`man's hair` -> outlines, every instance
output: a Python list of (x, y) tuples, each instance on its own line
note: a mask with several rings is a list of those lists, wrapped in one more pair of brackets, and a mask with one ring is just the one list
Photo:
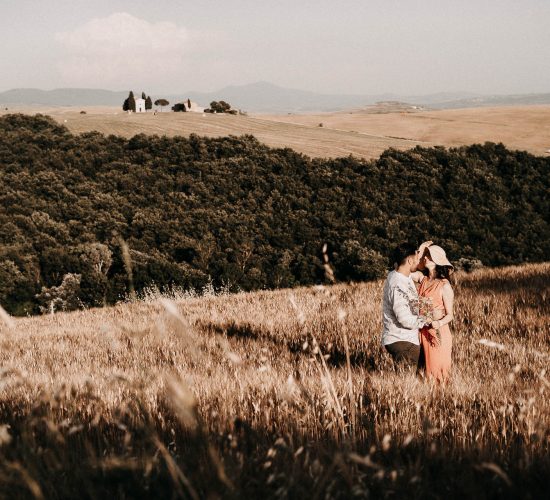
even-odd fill
[(403, 264), (407, 258), (407, 257), (415, 255), (418, 247), (414, 244), (407, 242), (408, 243), (403, 243), (398, 246), (394, 248), (390, 255), (390, 263), (391, 267), (399, 266)]

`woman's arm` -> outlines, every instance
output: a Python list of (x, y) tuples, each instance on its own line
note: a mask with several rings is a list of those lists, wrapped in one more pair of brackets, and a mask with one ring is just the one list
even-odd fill
[(433, 244), (433, 241), (429, 240), (422, 243), (419, 247), (417, 251), (419, 254), (421, 259), (422, 255), (423, 257), (424, 252), (426, 249), (427, 248)]
[(445, 308), (445, 316), (439, 320), (432, 321), (432, 327), (437, 329), (453, 321), (454, 317), (453, 309), (454, 305), (454, 293), (452, 288), (450, 284), (446, 283), (443, 287), (442, 292), (443, 301)]
[(424, 275), (421, 271), (417, 271), (413, 273), (412, 272), (410, 276), (412, 280), (416, 283), (420, 283), (425, 276)]

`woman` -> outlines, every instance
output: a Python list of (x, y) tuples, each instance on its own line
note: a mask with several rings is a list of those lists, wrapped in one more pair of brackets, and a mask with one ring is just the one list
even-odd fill
[(432, 245), (425, 250), (419, 267), (425, 271), (413, 273), (413, 280), (419, 283), (418, 292), (421, 304), (421, 309), (430, 309), (432, 319), (431, 326), (422, 328), (420, 332), (421, 342), (424, 353), (426, 375), (440, 382), (445, 382), (450, 374), (451, 366), (452, 337), (448, 324), (453, 321), (453, 313), (454, 293), (450, 281), (454, 268), (447, 258), (444, 250), (440, 246)]

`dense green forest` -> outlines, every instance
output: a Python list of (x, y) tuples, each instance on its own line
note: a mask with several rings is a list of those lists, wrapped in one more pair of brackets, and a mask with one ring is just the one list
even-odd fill
[(0, 303), (13, 314), (35, 313), (50, 307), (94, 306), (115, 302), (128, 294), (131, 285), (127, 265), (131, 261), (131, 281), (137, 291), (153, 283), (160, 287), (170, 285), (199, 290), (211, 281), (213, 286), (247, 290), (311, 284), (323, 281), (322, 247), (325, 242), (338, 280), (365, 280), (380, 276), (387, 267), (386, 256), (391, 246), (404, 240), (420, 241), (427, 236), (443, 246), (451, 259), (475, 258), (490, 266), (544, 260), (550, 256), (549, 193), (550, 160), (489, 143), (454, 149), (418, 147), (406, 152), (388, 150), (377, 160), (369, 161), (351, 157), (335, 159), (312, 159), (292, 150), (268, 148), (251, 136), (225, 138), (136, 136), (129, 139), (92, 132), (76, 136), (46, 116), (6, 115), (0, 121)]

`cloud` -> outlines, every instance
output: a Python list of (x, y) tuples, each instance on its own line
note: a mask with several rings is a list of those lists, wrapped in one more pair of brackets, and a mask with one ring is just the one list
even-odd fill
[(90, 86), (115, 86), (125, 88), (137, 83), (147, 85), (178, 78), (186, 57), (190, 55), (196, 42), (192, 33), (188, 30), (171, 22), (161, 22), (153, 23), (121, 11), (104, 18), (93, 19), (71, 31), (58, 33), (54, 36), (64, 49), (64, 54), (58, 62), (57, 67), (64, 82), (69, 85)]

